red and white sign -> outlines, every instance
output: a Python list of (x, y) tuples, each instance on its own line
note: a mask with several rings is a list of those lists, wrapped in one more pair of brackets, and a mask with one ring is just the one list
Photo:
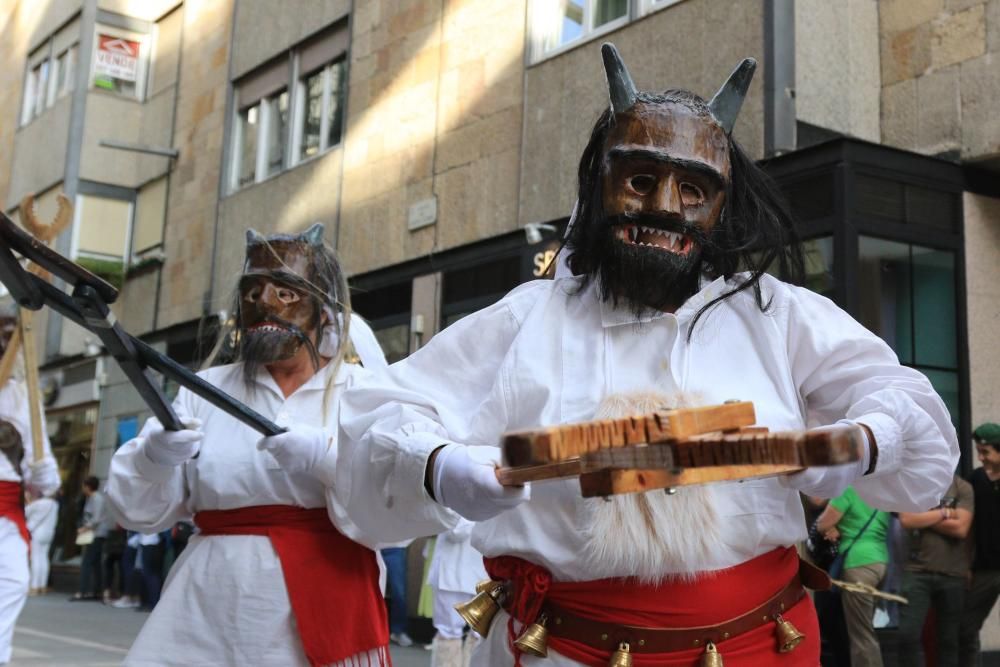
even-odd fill
[(138, 68), (140, 49), (140, 42), (107, 35), (98, 34), (98, 47), (96, 55), (95, 71), (97, 75), (109, 76), (117, 79), (129, 81), (136, 81), (138, 77)]

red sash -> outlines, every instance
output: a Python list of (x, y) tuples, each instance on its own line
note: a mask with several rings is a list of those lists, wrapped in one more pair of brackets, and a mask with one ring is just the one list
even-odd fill
[(16, 524), (22, 537), (30, 549), (31, 539), (26, 523), (23, 502), (23, 491), (20, 482), (0, 481), (0, 517), (6, 518)]
[(379, 570), (374, 552), (342, 535), (332, 524), (325, 508), (308, 509), (279, 505), (267, 505), (225, 510), (200, 511), (194, 517), (202, 535), (260, 535), (269, 537), (279, 559), (293, 612), (306, 655), (313, 666), (332, 664), (358, 654), (388, 646), (388, 625), (385, 606), (379, 586)]
[[(484, 558), (486, 569), (493, 580), (513, 580), (512, 617), (525, 624), (535, 621), (544, 600), (579, 616), (616, 625), (630, 625), (651, 628), (689, 628), (718, 625), (742, 615), (768, 600), (788, 584), (799, 570), (799, 559), (794, 548), (780, 548), (734, 567), (705, 574), (693, 581), (670, 580), (654, 584), (644, 584), (631, 579), (616, 578), (581, 582), (554, 582), (545, 569), (516, 557)], [(816, 667), (819, 663), (820, 638), (817, 617), (809, 595), (782, 615), (806, 635), (806, 640), (790, 653), (778, 653), (774, 624), (770, 623), (717, 644), (727, 667), (756, 667), (760, 665), (774, 665), (784, 667)], [(593, 667), (607, 667), (609, 655), (585, 644), (549, 635), (549, 648), (569, 658)], [(690, 650), (652, 654), (632, 653), (635, 667), (691, 667), (698, 664), (704, 649), (696, 648)], [(509, 641), (514, 641), (513, 621), (508, 624)]]

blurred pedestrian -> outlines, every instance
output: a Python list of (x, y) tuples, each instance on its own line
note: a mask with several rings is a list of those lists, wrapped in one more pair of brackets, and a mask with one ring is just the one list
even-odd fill
[(141, 564), (141, 578), (142, 582), (141, 605), (138, 609), (151, 612), (159, 601), (163, 580), (163, 569), (166, 546), (164, 534), (159, 533), (141, 534), (139, 538), (139, 560)]
[[(852, 583), (863, 583), (878, 588), (885, 576), (889, 559), (886, 543), (889, 514), (871, 507), (861, 499), (852, 486), (838, 497), (832, 499), (817, 521), (818, 530), (828, 539), (838, 541), (840, 546), (840, 554), (834, 566), (842, 568), (842, 573), (831, 568), (831, 576)], [(847, 591), (840, 592), (849, 641), (849, 647), (852, 667), (883, 667), (880, 648), (873, 625), (874, 601), (871, 596)]]
[(407, 575), (407, 547), (392, 547), (383, 549), (381, 553), (386, 569), (386, 593), (389, 615), (390, 641), (402, 647), (412, 646), (413, 641), (408, 634)]
[(29, 589), (29, 595), (39, 595), (47, 592), (50, 567), (49, 553), (54, 536), (58, 515), (58, 503), (50, 496), (43, 495), (36, 498), (25, 507), (25, 516), (28, 529), (31, 535), (31, 575)]
[(471, 653), (480, 638), (473, 630), (463, 641), (465, 622), (455, 609), (456, 604), (467, 602), (475, 594), (477, 583), (488, 578), (483, 562), (482, 554), (475, 550), (470, 543), (474, 523), (463, 519), (456, 527), (439, 535), (437, 539), (429, 574), (429, 583), (433, 590), (433, 623), (437, 633), (433, 643), (431, 667), (462, 667), (469, 664)]
[(90, 476), (83, 481), (82, 489), (85, 501), (78, 532), (77, 543), (84, 547), (80, 570), (79, 589), (70, 601), (101, 599), (102, 585), (102, 564), (103, 548), (107, 533), (107, 518), (104, 495), (99, 491), (100, 480), (95, 476)]
[(1000, 594), (1000, 531), (996, 530), (1000, 522), (1000, 423), (985, 423), (974, 429), (973, 440), (982, 467), (974, 470), (969, 480), (973, 488), (975, 500), (975, 512), (973, 520), (974, 551), (971, 582), (966, 597), (960, 624), (959, 665), (973, 667), (979, 664), (980, 645), (979, 634), (983, 624)]
[(104, 556), (103, 560), (104, 572), (104, 585), (103, 600), (104, 604), (110, 604), (117, 597), (123, 595), (125, 584), (124, 571), (122, 565), (126, 539), (126, 531), (116, 523), (109, 528), (104, 547)]
[(928, 610), (935, 609), (938, 667), (955, 667), (958, 663), (959, 641), (959, 623), (963, 607), (969, 566), (969, 552), (966, 540), (973, 522), (974, 494), (970, 484), (957, 476), (937, 507), (922, 513), (899, 513), (899, 521), (908, 534), (901, 594), (910, 602), (901, 606), (898, 634), (898, 651), (899, 663), (908, 667), (916, 667), (925, 663), (921, 654), (921, 636)]

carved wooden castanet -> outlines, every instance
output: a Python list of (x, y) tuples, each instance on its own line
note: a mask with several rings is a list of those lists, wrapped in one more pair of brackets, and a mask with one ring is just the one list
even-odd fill
[[(658, 442), (623, 444), (613, 435), (589, 436), (586, 446), (576, 450), (582, 452), (564, 460), (507, 467), (497, 470), (497, 477), (503, 485), (517, 485), (533, 481), (579, 476), (584, 497), (602, 496), (721, 481), (763, 477), (800, 471), (807, 466), (830, 466), (859, 460), (863, 450), (863, 434), (860, 427), (842, 425), (804, 431), (769, 432), (764, 427), (744, 426), (732, 430), (697, 433), (679, 438), (662, 438), (665, 413), (655, 414)], [(571, 450), (565, 446), (565, 430), (552, 428), (504, 437), (505, 455), (531, 453), (535, 461), (551, 453), (566, 454)], [(747, 415), (726, 410), (730, 405), (697, 409), (704, 415), (720, 408), (724, 417), (701, 422), (731, 424)], [(630, 420), (632, 424), (649, 422), (649, 416)], [(580, 425), (571, 425), (569, 433), (584, 431)], [(548, 450), (553, 438), (560, 439), (560, 445)]]
[(752, 402), (735, 402), (722, 405), (657, 412), (648, 415), (591, 421), (585, 423), (561, 425), (534, 430), (509, 433), (504, 436), (502, 444), (506, 465), (513, 467), (546, 464), (569, 460), (602, 449), (676, 441), (711, 432), (736, 430), (754, 424), (756, 420)]

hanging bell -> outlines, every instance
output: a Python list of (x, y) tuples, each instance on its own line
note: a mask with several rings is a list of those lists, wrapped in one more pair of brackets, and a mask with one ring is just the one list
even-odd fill
[(779, 615), (775, 617), (776, 625), (776, 637), (778, 645), (778, 649), (780, 653), (787, 653), (792, 651), (805, 639), (805, 635), (800, 632), (791, 622)]
[(455, 605), (455, 610), (466, 623), (483, 637), (487, 637), (493, 619), (500, 608), (503, 586), (500, 582), (493, 582), (494, 586), (485, 588), (469, 601)]
[(546, 618), (543, 614), (536, 622), (529, 625), (525, 631), (515, 640), (514, 645), (517, 649), (523, 653), (539, 657), (547, 657), (547, 640), (548, 632), (545, 626)]
[(700, 667), (724, 667), (722, 656), (718, 651), (713, 642), (708, 642), (705, 651), (702, 655), (700, 663)]
[(632, 667), (633, 663), (628, 642), (622, 642), (616, 650), (612, 654), (608, 663), (609, 667)]

